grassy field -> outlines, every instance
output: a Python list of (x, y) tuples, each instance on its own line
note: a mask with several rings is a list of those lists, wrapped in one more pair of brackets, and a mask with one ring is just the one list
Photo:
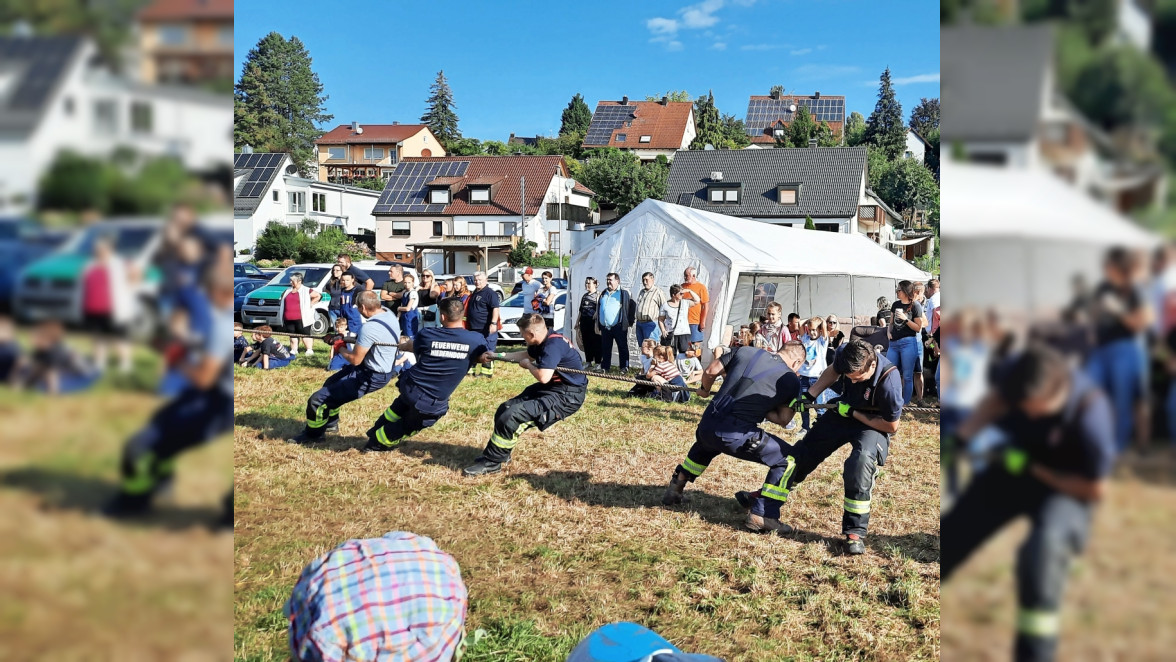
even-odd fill
[(232, 450), (227, 437), (180, 458), (174, 499), (151, 518), (134, 524), (109, 521), (94, 512), (117, 488), (119, 455), (123, 444), (159, 405), (159, 399), (134, 386), (148, 383), (157, 366), (151, 354), (142, 352), (132, 377), (108, 379), (86, 394), (54, 398), (0, 389), (3, 430), (0, 434), (0, 590), (0, 659), (69, 661), (102, 659), (211, 661), (229, 659), (231, 622), (231, 534), (211, 532), (205, 525), (216, 517), (231, 477)]
[(783, 514), (801, 533), (787, 539), (759, 536), (741, 531), (743, 516), (731, 494), (762, 484), (765, 468), (722, 456), (690, 489), (691, 502), (669, 510), (659, 506), (664, 485), (690, 445), (702, 405), (674, 406), (622, 398), (626, 384), (595, 379), (582, 411), (544, 433), (526, 432), (504, 474), (469, 480), (459, 474), (487, 442), (496, 406), (526, 386), (532, 378), (516, 366), (500, 365), (495, 380), (466, 380), (457, 390), (448, 416), (394, 453), (362, 455), (363, 432), (395, 396), (395, 386), (343, 408), (340, 434), (314, 449), (284, 442), (301, 429), (305, 400), (326, 377), (322, 355), (273, 372), (239, 370), (237, 375), (235, 456), (236, 518), (235, 657), (242, 662), (285, 661), (288, 648), (282, 606), (304, 565), (348, 538), (378, 536), (390, 530), (408, 530), (431, 537), (457, 559), (470, 592), (469, 634), (483, 631), (466, 658), (475, 661), (556, 661), (595, 626), (628, 619), (651, 627), (683, 649), (738, 660), (887, 660), (940, 659), (938, 429), (935, 421), (906, 417), (876, 491), (868, 554), (855, 558), (840, 555), (843, 448), (808, 479)]

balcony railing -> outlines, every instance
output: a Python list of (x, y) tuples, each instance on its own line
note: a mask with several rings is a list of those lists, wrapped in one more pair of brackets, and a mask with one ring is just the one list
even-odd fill
[(508, 243), (513, 247), (517, 246), (520, 238), (516, 235), (456, 235), (446, 234), (443, 239), (448, 240), (467, 242), (483, 242)]
[(547, 203), (547, 218), (550, 220), (565, 220), (569, 222), (569, 230), (570, 224), (581, 223), (587, 224), (591, 222), (591, 213), (589, 208), (581, 206), (564, 203)]

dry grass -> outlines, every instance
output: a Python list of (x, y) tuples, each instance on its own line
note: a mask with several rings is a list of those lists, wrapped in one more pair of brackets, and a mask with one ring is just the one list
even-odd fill
[(1, 391), (4, 425), (0, 447), (0, 596), (0, 660), (224, 660), (229, 646), (231, 590), (227, 582), (232, 562), (230, 535), (211, 533), (204, 524), (215, 518), (230, 480), (231, 446), (224, 443), (211, 444), (180, 459), (174, 499), (157, 517), (135, 524), (110, 521), (94, 513), (94, 509), (115, 493), (119, 453), (124, 442), (160, 404), (154, 396), (115, 390), (105, 383), (90, 394), (57, 398)]
[[(1172, 526), (1176, 519), (1176, 484), (1173, 480), (1176, 453), (1167, 457), (1151, 457), (1136, 471), (1121, 470), (1097, 515), (1087, 551), (1071, 572), (1063, 608), (1059, 660), (1170, 660), (1176, 645), (1176, 632), (1171, 626), (1176, 620), (1176, 558), (1172, 553)], [(1014, 563), (1016, 551), (1029, 529), (1022, 521), (1003, 532), (982, 549), (944, 586), (942, 604), (949, 626), (944, 630), (943, 658), (955, 660), (1008, 660), (1012, 649), (1015, 609)]]
[(765, 468), (723, 456), (690, 488), (691, 503), (671, 510), (659, 506), (664, 484), (689, 447), (703, 405), (673, 406), (618, 397), (628, 385), (594, 380), (582, 411), (545, 433), (526, 432), (504, 474), (473, 480), (458, 475), (487, 441), (497, 405), (529, 384), (530, 377), (514, 366), (501, 366), (495, 380), (467, 380), (458, 389), (448, 416), (394, 453), (362, 455), (363, 432), (395, 396), (394, 387), (343, 408), (340, 435), (314, 449), (284, 443), (301, 428), (305, 400), (327, 374), (319, 368), (294, 367), (273, 372), (238, 371), (236, 385), (236, 659), (249, 662), (285, 660), (287, 632), (281, 608), (304, 564), (348, 538), (376, 536), (398, 528), (429, 536), (458, 559), (472, 598), (468, 631), (485, 630), (485, 637), (470, 648), (468, 660), (563, 660), (572, 645), (593, 628), (610, 621), (633, 620), (653, 628), (685, 650), (715, 654), (730, 660), (939, 659), (939, 555), (938, 426), (907, 417), (876, 491), (869, 553), (857, 559), (837, 554), (841, 517), (843, 449), (812, 475), (785, 510), (785, 519), (805, 532), (793, 538), (768, 538), (740, 531), (743, 514), (730, 495), (761, 483)]

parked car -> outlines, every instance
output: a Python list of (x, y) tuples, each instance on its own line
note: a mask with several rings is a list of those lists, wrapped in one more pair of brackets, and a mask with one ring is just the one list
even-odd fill
[(80, 278), (83, 270), (92, 257), (94, 244), (100, 236), (112, 238), (114, 251), (129, 262), (143, 276), (136, 283), (135, 299), (140, 303), (136, 326), (139, 331), (154, 330), (157, 319), (155, 302), (162, 275), (152, 262), (161, 240), (162, 223), (156, 219), (122, 218), (96, 223), (77, 232), (58, 249), (21, 269), (13, 299), (14, 315), (22, 321), (34, 321), (53, 318), (71, 322), (80, 322)]
[[(557, 289), (566, 290), (568, 287), (568, 283), (567, 279), (561, 278), (553, 278), (552, 283)], [(519, 280), (514, 286), (511, 291), (512, 295), (519, 293), (522, 287), (523, 281)], [(541, 282), (541, 279), (539, 275), (543, 272), (540, 271), (535, 277), (535, 282)]]
[(239, 316), (243, 305), (249, 294), (258, 289), (267, 285), (269, 281), (248, 277), (234, 277), (234, 312)]
[[(488, 281), (488, 287), (497, 292), (501, 301), (506, 298), (504, 291), (500, 284)], [(475, 279), (473, 275), (461, 275), (460, 277), (466, 280), (469, 290), (472, 291), (476, 288)], [(456, 276), (451, 274), (449, 275), (439, 275), (435, 277), (439, 281), (451, 279)]]
[(234, 278), (248, 278), (259, 279), (267, 281), (272, 279), (272, 274), (267, 275), (254, 264), (246, 262), (247, 263), (234, 263)]
[(0, 219), (0, 309), (9, 310), (12, 305), (19, 274), (23, 268), (58, 249), (70, 236), (68, 231), (43, 229), (29, 219)]
[[(275, 329), (282, 326), (282, 321), (278, 317), (281, 293), (289, 286), (291, 274), (298, 272), (302, 273), (304, 285), (322, 293), (322, 298), (314, 307), (316, 311), (315, 321), (308, 333), (318, 336), (324, 335), (328, 331), (329, 319), (327, 313), (330, 297), (323, 289), (330, 278), (334, 262), (296, 264), (287, 268), (267, 283), (249, 294), (240, 309), (239, 319), (245, 326), (269, 325)], [(374, 289), (379, 290), (388, 277), (387, 270), (380, 271), (373, 265), (366, 263), (356, 263), (356, 266), (365, 271), (375, 284)]]
[[(529, 301), (523, 301), (523, 294), (515, 294), (502, 303), (500, 309), (500, 316), (503, 325), (498, 335), (500, 342), (524, 342), (517, 325), (518, 321), (523, 314), (534, 312)], [(566, 315), (566, 302), (567, 294), (566, 290), (558, 290), (554, 310), (554, 327), (557, 332), (563, 329)]]

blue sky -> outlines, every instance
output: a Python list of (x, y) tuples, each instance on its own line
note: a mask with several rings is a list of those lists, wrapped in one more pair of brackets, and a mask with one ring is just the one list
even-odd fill
[(700, 2), (588, 0), (576, 3), (454, 1), (419, 3), (378, 0), (333, 2), (238, 0), (235, 5), (235, 49), (238, 77), (247, 52), (269, 31), (298, 36), (307, 46), (328, 96), (327, 111), (335, 116), (329, 126), (356, 121), (373, 124), (418, 122), (437, 71), (443, 69), (452, 87), (463, 136), (505, 141), (509, 135), (557, 134), (562, 111), (574, 93), (582, 93), (591, 110), (599, 100), (637, 99), (684, 88), (694, 97), (713, 89), (719, 110), (743, 118), (750, 94), (765, 94), (776, 83), (790, 92), (847, 96), (847, 110), (869, 115), (876, 101), (878, 76), (889, 65), (905, 117), (922, 97), (939, 97), (939, 11), (936, 3), (811, 0), (704, 0)]

